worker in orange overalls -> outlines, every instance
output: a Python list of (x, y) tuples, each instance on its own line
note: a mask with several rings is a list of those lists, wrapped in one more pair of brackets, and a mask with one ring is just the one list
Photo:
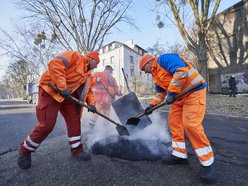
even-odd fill
[[(147, 115), (151, 114), (150, 109), (159, 104), (165, 99), (167, 104), (171, 106), (168, 121), (172, 135), (172, 154), (163, 160), (163, 163), (168, 164), (188, 164), (184, 133), (185, 131), (197, 155), (202, 166), (200, 177), (202, 181), (210, 183), (215, 181), (216, 177), (216, 171), (214, 158), (214, 154), (209, 141), (205, 134), (202, 123), (205, 114), (206, 104), (206, 82), (196, 69), (189, 63), (177, 54), (163, 54), (158, 57), (154, 57), (148, 54), (140, 58), (140, 69), (145, 72), (152, 74), (156, 87), (156, 92), (155, 98), (151, 101), (149, 105), (145, 110)], [(203, 85), (192, 93), (181, 98), (175, 101), (175, 95), (179, 93), (187, 87), (201, 82)]]
[[(109, 65), (107, 65), (104, 70), (103, 72), (98, 72), (94, 73), (95, 83), (96, 81), (95, 86), (93, 90), (95, 96), (96, 102), (96, 107), (99, 112), (101, 112), (107, 116), (109, 116), (111, 107), (111, 103), (116, 99), (116, 96), (120, 96), (122, 95), (118, 86), (116, 82), (116, 79), (112, 76), (113, 68)], [(90, 118), (89, 125), (91, 129), (93, 129), (95, 125), (98, 115), (92, 113)]]
[[(59, 110), (66, 122), (68, 134), (68, 139), (73, 157), (79, 160), (85, 161), (90, 160), (90, 155), (83, 150), (83, 146), (81, 142), (81, 126), (80, 121), (82, 112), (82, 108), (74, 101), (68, 98), (70, 94), (82, 101), (86, 101), (90, 108), (89, 111), (94, 112), (96, 111), (94, 94), (93, 95), (92, 89), (94, 85), (93, 77), (91, 74), (91, 70), (97, 67), (99, 61), (99, 55), (96, 51), (90, 52), (85, 56), (82, 55), (74, 51), (66, 51), (55, 56), (48, 64), (48, 68), (42, 75), (39, 84), (38, 99), (38, 103), (36, 108), (36, 112), (38, 123), (35, 127), (21, 144), (19, 150), (20, 155), (17, 162), (19, 167), (23, 169), (28, 169), (31, 165), (31, 153), (36, 151), (37, 148), (53, 129), (55, 125), (58, 113)], [(60, 94), (55, 91), (46, 84), (51, 82), (61, 90)]]

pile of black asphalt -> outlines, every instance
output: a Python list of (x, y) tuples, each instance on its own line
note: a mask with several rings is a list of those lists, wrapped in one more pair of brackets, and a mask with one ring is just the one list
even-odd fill
[(105, 155), (109, 157), (113, 157), (123, 159), (135, 161), (141, 160), (145, 160), (154, 161), (159, 160), (169, 154), (171, 149), (170, 144), (171, 143), (165, 143), (161, 141), (157, 140), (151, 140), (153, 139), (148, 140), (142, 139), (134, 139), (130, 137), (125, 137), (117, 135), (113, 135), (106, 138), (106, 139), (102, 141), (98, 141), (93, 144), (91, 148), (92, 153), (96, 155), (101, 155), (99, 154)]

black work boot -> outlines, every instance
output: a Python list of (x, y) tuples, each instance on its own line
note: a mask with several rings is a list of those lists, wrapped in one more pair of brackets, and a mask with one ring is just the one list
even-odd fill
[(162, 162), (165, 164), (169, 165), (180, 164), (184, 165), (188, 164), (188, 159), (185, 159), (177, 157), (173, 155), (171, 155), (167, 157), (162, 159)]
[(80, 161), (89, 161), (91, 158), (91, 156), (86, 152), (82, 150), (81, 151), (74, 155), (73, 154), (73, 158), (74, 158)]
[(216, 165), (214, 161), (210, 166), (202, 166), (202, 169), (200, 174), (200, 178), (202, 182), (207, 183), (211, 183), (215, 182), (215, 181), (217, 177), (216, 170)]
[(31, 154), (20, 154), (17, 161), (18, 166), (22, 169), (26, 169), (30, 168), (31, 164)]

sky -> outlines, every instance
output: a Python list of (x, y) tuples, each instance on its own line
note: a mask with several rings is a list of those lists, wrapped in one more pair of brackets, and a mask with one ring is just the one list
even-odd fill
[[(172, 26), (172, 24), (161, 29), (156, 26), (156, 22), (155, 20), (156, 16), (156, 12), (152, 11), (154, 4), (155, 0), (134, 0), (134, 3), (130, 12), (130, 14), (139, 30), (137, 30), (129, 26), (125, 25), (120, 25), (120, 29), (115, 31), (106, 39), (105, 44), (109, 43), (113, 41), (125, 42), (131, 39), (138, 45), (145, 49), (154, 45), (157, 41), (164, 46), (166, 43), (172, 44), (175, 42), (182, 42), (182, 39), (176, 27)], [(23, 20), (21, 18), (25, 12), (21, 10), (14, 4), (15, 0), (11, 0), (5, 1), (1, 0), (0, 3), (1, 10), (0, 13), (0, 27), (9, 30), (13, 30), (13, 23), (21, 24)], [(241, 0), (222, 0), (219, 8), (218, 12), (220, 12), (235, 4)], [(9, 63), (7, 58), (0, 56), (0, 80), (4, 76), (4, 72), (6, 69)]]

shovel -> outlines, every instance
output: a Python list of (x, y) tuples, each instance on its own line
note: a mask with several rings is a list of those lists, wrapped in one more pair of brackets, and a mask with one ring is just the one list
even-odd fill
[(130, 88), (128, 83), (127, 76), (125, 73), (124, 69), (122, 67), (122, 71), (126, 87), (127, 87), (127, 93), (113, 102), (111, 104), (116, 114), (119, 119), (121, 124), (126, 127), (130, 132), (132, 131), (133, 133), (135, 129), (135, 131), (141, 130), (153, 123), (152, 122), (149, 117), (146, 116), (141, 119), (138, 126), (136, 127), (131, 126), (127, 126), (125, 125), (127, 121), (129, 118), (139, 114), (143, 112), (143, 108), (138, 98), (134, 92), (129, 90), (131, 89)]
[[(105, 115), (97, 111), (95, 113), (99, 115), (109, 121), (115, 125), (116, 125), (116, 129), (119, 135), (123, 136), (126, 135), (130, 135), (126, 127), (123, 126), (114, 121)], [(85, 104), (81, 101), (71, 95), (69, 95), (69, 98), (73, 100), (79, 104), (81, 106), (85, 107), (89, 110), (91, 110), (91, 108), (87, 105)], [(47, 85), (59, 93), (61, 92), (61, 90), (51, 83), (48, 83)]]
[[(185, 88), (182, 92), (176, 95), (174, 100), (173, 102), (185, 95), (190, 93), (201, 86), (202, 84), (203, 83), (198, 83), (190, 87)], [(140, 123), (140, 118), (146, 115), (145, 111), (144, 113), (141, 114), (135, 117), (129, 118), (126, 123), (126, 125), (138, 125), (139, 121)], [(162, 103), (158, 105), (147, 111), (148, 112), (153, 111), (161, 107), (166, 105), (166, 102), (165, 102), (163, 103)]]
[(123, 67), (122, 69), (121, 67), (123, 74), (126, 84), (128, 92), (130, 93), (130, 90), (127, 78)]

